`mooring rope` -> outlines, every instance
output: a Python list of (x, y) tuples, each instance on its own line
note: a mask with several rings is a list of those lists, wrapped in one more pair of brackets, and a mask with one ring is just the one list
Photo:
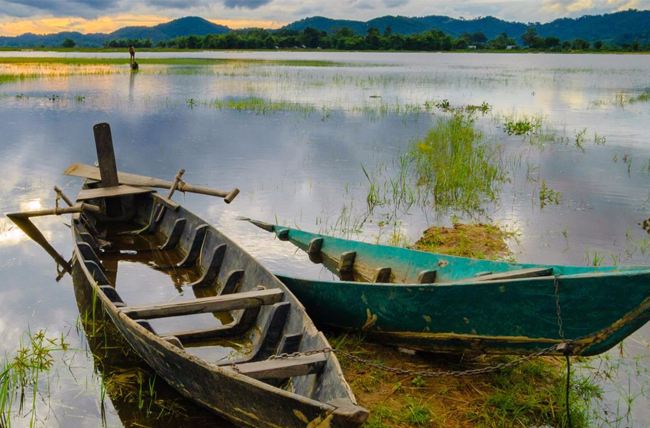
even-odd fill
[[(570, 408), (570, 386), (571, 366), (570, 355), (571, 351), (570, 346), (568, 346), (563, 348), (566, 361), (566, 369), (565, 403), (565, 408), (568, 428), (572, 428), (572, 424)], [(565, 340), (563, 324), (561, 313), (558, 275), (554, 275), (554, 290), (556, 306), (556, 311), (558, 327), (558, 332), (561, 339)]]

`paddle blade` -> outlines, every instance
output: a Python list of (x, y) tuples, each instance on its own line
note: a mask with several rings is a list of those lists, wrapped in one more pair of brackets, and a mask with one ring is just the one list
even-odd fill
[(30, 219), (18, 213), (8, 214), (6, 216), (29, 237), (43, 248), (66, 272), (70, 273), (72, 270), (70, 263), (63, 258), (51, 245), (40, 231), (30, 220)]

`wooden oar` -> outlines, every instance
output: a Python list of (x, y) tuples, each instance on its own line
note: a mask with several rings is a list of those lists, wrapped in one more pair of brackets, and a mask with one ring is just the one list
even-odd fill
[(84, 211), (100, 212), (100, 208), (94, 205), (82, 203), (71, 207), (47, 209), (23, 212), (11, 213), (5, 215), (14, 223), (29, 237), (41, 246), (66, 272), (70, 273), (72, 269), (70, 263), (54, 249), (37, 227), (31, 222), (30, 218), (34, 217), (52, 215), (58, 215), (72, 213), (78, 213)]
[[(189, 192), (224, 198), (224, 202), (229, 203), (238, 195), (239, 189), (236, 188), (229, 192), (225, 192), (210, 188), (201, 186), (196, 186), (181, 182), (175, 186), (173, 182), (157, 178), (122, 172), (118, 172), (118, 179), (119, 183), (129, 185), (143, 187), (151, 187), (169, 189), (174, 188), (183, 192)], [(99, 181), (101, 178), (99, 168), (91, 165), (79, 163), (76, 163), (69, 166), (64, 173), (65, 175), (81, 177)]]

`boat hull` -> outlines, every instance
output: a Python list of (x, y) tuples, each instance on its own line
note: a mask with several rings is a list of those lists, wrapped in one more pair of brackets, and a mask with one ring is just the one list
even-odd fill
[[(596, 355), (611, 348), (650, 320), (650, 267), (603, 267), (521, 264), (458, 257), (354, 241), (253, 221), (257, 225), (304, 250), (312, 262), (322, 264), (343, 280), (302, 279), (284, 275), (278, 276), (305, 306), (310, 316), (319, 326), (349, 331), (358, 331), (382, 343), (435, 352), (458, 353), (527, 354), (544, 351), (549, 354)], [(569, 348), (555, 349), (561, 343), (568, 344)]]
[[(558, 295), (554, 279), (512, 280), (497, 284), (437, 285), (385, 285), (348, 282), (318, 281), (280, 276), (282, 280), (303, 303), (316, 325), (351, 331), (359, 331), (381, 342), (426, 351), (460, 353), (524, 354), (540, 351), (563, 342), (572, 342), (572, 355), (595, 355), (606, 351), (650, 320), (650, 272), (642, 275), (627, 274), (557, 280)], [(563, 336), (559, 335), (558, 304)], [(560, 352), (555, 350), (548, 350), (552, 354)]]
[[(321, 380), (314, 385), (313, 395), (335, 397), (342, 397), (340, 401), (332, 399), (316, 399), (279, 388), (240, 373), (227, 366), (218, 366), (195, 356), (151, 331), (119, 309), (100, 287), (93, 267), (98, 265), (91, 260), (84, 259), (84, 253), (79, 246), (80, 223), (74, 219), (72, 228), (75, 245), (73, 276), (76, 281), (84, 281), (116, 328), (133, 349), (157, 374), (182, 395), (202, 405), (239, 426), (252, 427), (299, 427), (314, 426), (351, 427), (359, 426), (367, 418), (367, 410), (354, 405), (352, 394), (344, 380), (336, 359), (331, 357), (326, 364), (330, 365), (327, 374), (318, 375)], [(286, 328), (303, 332), (301, 347), (311, 349), (328, 346), (327, 341), (315, 328), (300, 304), (281, 282), (258, 264), (232, 242), (215, 229), (211, 229), (211, 239), (219, 239), (228, 243), (231, 258), (223, 262), (224, 267), (239, 260), (246, 260), (246, 274), (250, 281), (257, 280), (269, 289), (278, 287), (285, 290), (285, 299), (290, 300), (293, 305)], [(205, 222), (181, 207), (168, 211), (184, 218), (190, 231)], [(295, 378), (295, 383), (306, 382), (311, 375)], [(180, 238), (180, 245), (184, 245), (184, 238)], [(206, 238), (204, 245), (210, 245)]]

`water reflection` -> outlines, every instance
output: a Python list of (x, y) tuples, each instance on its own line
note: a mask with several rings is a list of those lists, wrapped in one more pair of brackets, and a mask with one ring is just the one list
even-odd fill
[[(581, 129), (607, 137), (604, 146), (588, 142), (583, 153), (572, 144), (532, 145), (501, 130), (501, 120), (488, 116), (477, 123), (490, 143), (500, 148), (509, 174), (498, 202), (485, 205), (486, 219), (519, 230), (518, 241), (511, 244), (519, 262), (568, 263), (615, 262), (649, 264), (648, 236), (637, 224), (647, 217), (650, 102), (622, 106), (616, 103), (617, 93), (639, 94), (649, 86), (650, 56), (625, 55), (508, 55), (332, 53), (296, 52), (183, 52), (180, 56), (237, 59), (324, 59), (344, 63), (328, 67), (237, 62), (182, 66), (146, 65), (136, 74), (114, 65), (98, 74), (52, 75), (0, 84), (0, 120), (2, 135), (0, 150), (0, 206), (3, 212), (14, 211), (22, 204), (37, 199), (45, 208), (53, 204), (52, 184), (58, 184), (72, 197), (79, 189), (79, 180), (60, 176), (69, 162), (95, 162), (91, 124), (110, 120), (121, 170), (170, 179), (180, 167), (185, 167), (187, 181), (219, 188), (241, 187), (242, 193), (232, 205), (198, 196), (180, 194), (174, 198), (219, 227), (271, 269), (295, 275), (318, 276), (328, 275), (297, 252), (235, 218), (240, 215), (316, 230), (327, 230), (351, 205), (356, 214), (367, 210), (368, 181), (361, 166), (372, 172), (381, 167), (385, 177), (399, 177), (399, 165), (394, 162), (428, 132), (442, 113), (424, 111), (424, 101), (448, 99), (455, 105), (490, 103), (497, 118), (511, 113), (540, 115), (556, 135), (573, 139)], [(49, 327), (52, 334), (69, 330), (78, 315), (68, 277), (55, 285), (53, 264), (42, 251), (3, 223), (0, 227), (0, 351), (11, 351), (21, 334), (28, 328)], [(79, 409), (95, 427), (99, 419), (93, 408), (99, 380), (89, 379), (90, 393), (62, 374), (66, 388), (52, 399)], [(312, 106), (312, 113), (277, 111), (261, 114), (250, 110), (214, 109), (211, 100), (252, 98)], [(449, 223), (450, 216), (436, 216), (430, 207), (414, 207), (399, 217), (403, 239), (413, 243), (428, 225)], [(64, 218), (51, 218), (38, 223), (62, 254), (70, 254), (71, 246)], [(540, 208), (538, 193), (542, 181), (561, 194), (561, 203)], [(366, 223), (358, 238), (370, 241), (386, 238), (376, 221)], [(642, 392), (631, 418), (642, 425), (649, 394)], [(139, 273), (136, 264), (123, 263), (120, 269), (128, 276)], [(630, 346), (630, 360), (648, 353), (647, 348)], [(77, 356), (78, 365), (92, 371), (94, 359)], [(32, 53), (0, 52), (0, 56), (36, 55)], [(633, 337), (647, 342), (648, 328)], [(172, 57), (179, 53), (142, 54), (143, 56)], [(72, 338), (79, 347), (84, 338)], [(190, 109), (188, 98), (197, 101)], [(74, 400), (81, 392), (85, 400)]]

